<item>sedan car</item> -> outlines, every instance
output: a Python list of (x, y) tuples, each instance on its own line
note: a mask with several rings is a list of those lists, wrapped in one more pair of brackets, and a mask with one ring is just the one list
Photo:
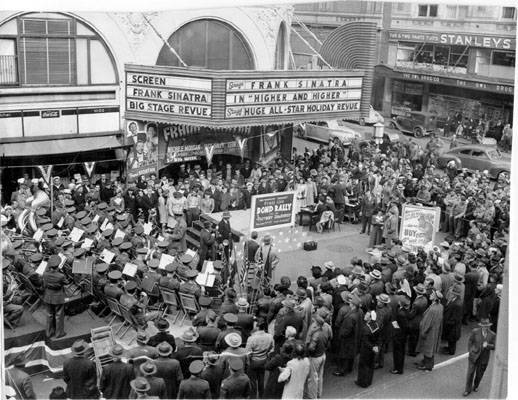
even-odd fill
[(424, 112), (411, 111), (403, 115), (394, 116), (389, 123), (389, 127), (393, 129), (397, 129), (404, 133), (408, 133), (413, 134), (414, 137), (419, 138), (437, 131), (441, 127), (436, 114)]
[(446, 152), (441, 155), (438, 160), (438, 166), (445, 167), (451, 161), (455, 162), (457, 169), (466, 168), (470, 170), (478, 170), (480, 171), (487, 170), (492, 178), (498, 179), (499, 175), (503, 174), (510, 174), (511, 163), (511, 159), (510, 155), (502, 153), (496, 148), (485, 145), (473, 145), (460, 146)]
[(346, 126), (344, 122), (339, 120), (328, 120), (323, 121), (303, 123), (293, 128), (298, 137), (311, 139), (327, 143), (333, 142), (336, 138), (344, 145), (349, 145), (354, 140), (358, 140), (362, 139), (362, 135), (358, 132)]

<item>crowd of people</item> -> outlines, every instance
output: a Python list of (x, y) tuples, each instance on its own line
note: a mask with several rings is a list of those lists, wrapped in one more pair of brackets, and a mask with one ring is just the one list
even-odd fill
[[(137, 330), (137, 346), (126, 350), (118, 344), (111, 349), (112, 362), (97, 377), (96, 364), (88, 358), (89, 344), (79, 340), (72, 347), (73, 357), (62, 366), (66, 388), (53, 389), (52, 398), (204, 398), (321, 398), (324, 366), (333, 364), (335, 376), (351, 374), (357, 365), (355, 383), (361, 387), (371, 386), (375, 369), (388, 367), (393, 374), (404, 374), (408, 357), (415, 357), (417, 369), (433, 370), (436, 352), (456, 354), (463, 325), (479, 322), (469, 339), (469, 372), (464, 395), (477, 390), (494, 344), (502, 286), (509, 225), (510, 183), (506, 175), (490, 182), (487, 172), (457, 171), (453, 165), (442, 171), (435, 167), (440, 140), (433, 136), (424, 149), (412, 141), (379, 147), (359, 142), (345, 148), (338, 142), (264, 166), (245, 161), (240, 169), (220, 162), (203, 171), (200, 165), (182, 166), (177, 178), (152, 176), (132, 182), (109, 182), (105, 175), (96, 182), (54, 179), (52, 190), (40, 179), (19, 178), (19, 188), (2, 207), (2, 255), (4, 295), (4, 318), (11, 327), (19, 325), (28, 299), (40, 295), (47, 310), (46, 337), (65, 337), (64, 314), (66, 292), (72, 286), (81, 290), (90, 284), (93, 295), (88, 307), (100, 316), (107, 316), (112, 300), (129, 310), (133, 327)], [(274, 272), (290, 261), (280, 259), (268, 234), (260, 240), (255, 231), (243, 244), (234, 244), (229, 211), (249, 207), (251, 195), (296, 190), (296, 209), (311, 208), (320, 232), (348, 214), (361, 223), (357, 230), (369, 236), (369, 254), (363, 259), (327, 261), (309, 267), (293, 281), (285, 275), (277, 279)], [(437, 206), (441, 208), (441, 228), (447, 235), (440, 245), (412, 250), (399, 240), (401, 206), (406, 203)], [(195, 297), (200, 310), (178, 338), (168, 333), (170, 323), (165, 318), (160, 288)], [(186, 231), (203, 214), (223, 211), (220, 223), (204, 220), (198, 248), (187, 250)], [(33, 398), (20, 360), (7, 371), (7, 380), (21, 398)], [(239, 268), (256, 266), (260, 279), (241, 287), (235, 255), (237, 246), (243, 246), (244, 261)], [(212, 262), (216, 283), (207, 287), (197, 282), (197, 276), (206, 270), (207, 260)], [(76, 272), (77, 265), (87, 265), (91, 259), (91, 274)], [(160, 331), (151, 338), (146, 330), (150, 322)], [(392, 352), (392, 365), (385, 366), (385, 354)], [(171, 257), (161, 266), (164, 254)], [(128, 264), (137, 267), (131, 273)]]

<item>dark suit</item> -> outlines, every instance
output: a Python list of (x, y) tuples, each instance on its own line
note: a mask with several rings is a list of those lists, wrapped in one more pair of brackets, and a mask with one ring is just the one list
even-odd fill
[(47, 337), (52, 337), (56, 332), (58, 336), (64, 335), (64, 310), (65, 298), (64, 287), (66, 283), (65, 275), (56, 270), (49, 270), (43, 274), (43, 281), (44, 293), (43, 300), (47, 307), (47, 318), (46, 333)]
[(33, 388), (32, 382), (30, 376), (25, 372), (17, 368), (5, 369), (5, 384), (11, 386), (15, 390), (17, 399), (35, 399), (37, 398)]
[(230, 376), (223, 381), (221, 387), (221, 399), (246, 399), (250, 397), (251, 393), (251, 389), (250, 380), (248, 376), (242, 372)]
[(212, 399), (217, 399), (220, 397), (220, 393), (221, 383), (223, 379), (224, 371), (225, 373), (223, 366), (219, 362), (214, 365), (207, 365), (201, 373), (200, 377), (205, 380), (209, 383), (210, 391), (211, 391)]
[(154, 362), (157, 367), (157, 371), (156, 376), (161, 378), (164, 380), (166, 389), (166, 399), (176, 399), (177, 397), (179, 385), (183, 378), (183, 375), (181, 369), (180, 364), (178, 360), (168, 358), (160, 357)]
[(63, 379), (67, 386), (66, 391), (67, 397), (70, 399), (93, 399), (98, 398), (97, 377), (96, 366), (94, 362), (88, 359), (81, 357), (74, 357), (66, 360), (63, 365)]
[(253, 329), (254, 323), (254, 318), (251, 314), (245, 313), (238, 313), (237, 316), (238, 320), (236, 324), (236, 328), (240, 328), (240, 329), (242, 333), (243, 345), (245, 344)]
[(167, 332), (163, 331), (165, 332), (159, 332), (150, 338), (147, 344), (148, 346), (155, 347), (159, 344), (165, 341), (171, 345), (173, 352), (176, 351), (176, 346), (175, 337)]
[(178, 399), (211, 399), (211, 393), (209, 385), (207, 381), (194, 376), (186, 379), (181, 382), (179, 390)]
[(172, 356), (179, 361), (181, 367), (182, 373), (185, 379), (190, 377), (191, 375), (189, 371), (189, 366), (193, 360), (201, 360), (203, 353), (201, 349), (195, 344), (186, 343), (183, 347), (179, 348)]
[(104, 287), (104, 291), (105, 295), (114, 299), (119, 300), (122, 294), (124, 294), (124, 291), (118, 286), (115, 284), (109, 283)]
[(200, 241), (199, 260), (197, 269), (201, 272), (203, 265), (204, 261), (209, 258), (213, 260), (215, 257), (214, 251), (215, 237), (205, 228), (200, 231)]
[[(167, 399), (166, 394), (166, 388), (165, 384), (164, 379), (160, 378), (156, 376), (146, 376), (145, 378), (150, 385), (150, 389), (147, 393), (148, 398), (153, 396), (157, 397), (161, 399)], [(131, 390), (129, 398), (132, 399), (137, 399), (137, 396), (133, 389)]]
[[(466, 392), (471, 392), (472, 388), (478, 388), (478, 387), (489, 362), (490, 350), (494, 350), (496, 336), (494, 332), (487, 330), (487, 335), (484, 339), (481, 328), (474, 328), (470, 335), (468, 343), (468, 349), (469, 353), (468, 358), (468, 369), (466, 387)], [(487, 347), (483, 347), (483, 342), (487, 342)]]
[(277, 317), (275, 321), (274, 336), (276, 349), (279, 349), (282, 345), (285, 339), (285, 330), (287, 326), (291, 326), (295, 328), (298, 333), (302, 332), (303, 322), (303, 316), (294, 311), (290, 311), (283, 314)]
[(130, 381), (134, 379), (134, 372), (133, 365), (130, 365), (119, 360), (117, 360), (110, 364), (104, 366), (100, 382), (100, 389), (103, 394), (103, 397), (107, 399), (125, 399), (129, 397), (130, 389)]
[(408, 329), (408, 352), (410, 356), (415, 356), (417, 343), (419, 336), (419, 326), (425, 312), (428, 306), (428, 301), (426, 297), (422, 296), (415, 299), (410, 311)]
[(245, 241), (244, 248), (244, 252), (246, 259), (250, 262), (255, 262), (255, 256), (260, 246), (258, 242), (252, 239)]

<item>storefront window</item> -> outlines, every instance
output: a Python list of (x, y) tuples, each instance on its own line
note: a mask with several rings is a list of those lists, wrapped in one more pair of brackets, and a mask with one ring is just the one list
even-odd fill
[(514, 67), (515, 65), (515, 53), (511, 52), (493, 51), (492, 53), (492, 57), (491, 64), (493, 65), (497, 65), (510, 67)]
[(410, 111), (421, 111), (422, 107), (423, 84), (417, 83), (394, 80), (392, 90), (392, 109), (391, 111), (392, 115), (403, 115)]
[(416, 69), (422, 69), (429, 70), (433, 72), (442, 72), (467, 73), (468, 53), (466, 47), (458, 46), (445, 46), (429, 44), (417, 43), (399, 42), (398, 46), (396, 66), (405, 68)]
[[(241, 34), (228, 24), (221, 21), (209, 19), (204, 19), (188, 23), (176, 31), (168, 40), (169, 44), (175, 49), (187, 65), (211, 69), (248, 70), (255, 69), (250, 48)], [(157, 60), (157, 65), (181, 66), (180, 62), (167, 45), (163, 45)]]

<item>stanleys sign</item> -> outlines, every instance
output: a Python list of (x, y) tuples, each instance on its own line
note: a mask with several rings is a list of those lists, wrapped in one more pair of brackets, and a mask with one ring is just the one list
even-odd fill
[(426, 32), (397, 31), (389, 31), (389, 39), (394, 40), (420, 42), (435, 44), (448, 45), (463, 46), (509, 50), (515, 50), (516, 46), (516, 40), (511, 37), (473, 34), (446, 33)]
[(222, 127), (264, 125), (352, 117), (359, 117), (364, 70), (260, 71), (219, 71), (157, 66), (126, 65), (126, 118), (211, 127)]

